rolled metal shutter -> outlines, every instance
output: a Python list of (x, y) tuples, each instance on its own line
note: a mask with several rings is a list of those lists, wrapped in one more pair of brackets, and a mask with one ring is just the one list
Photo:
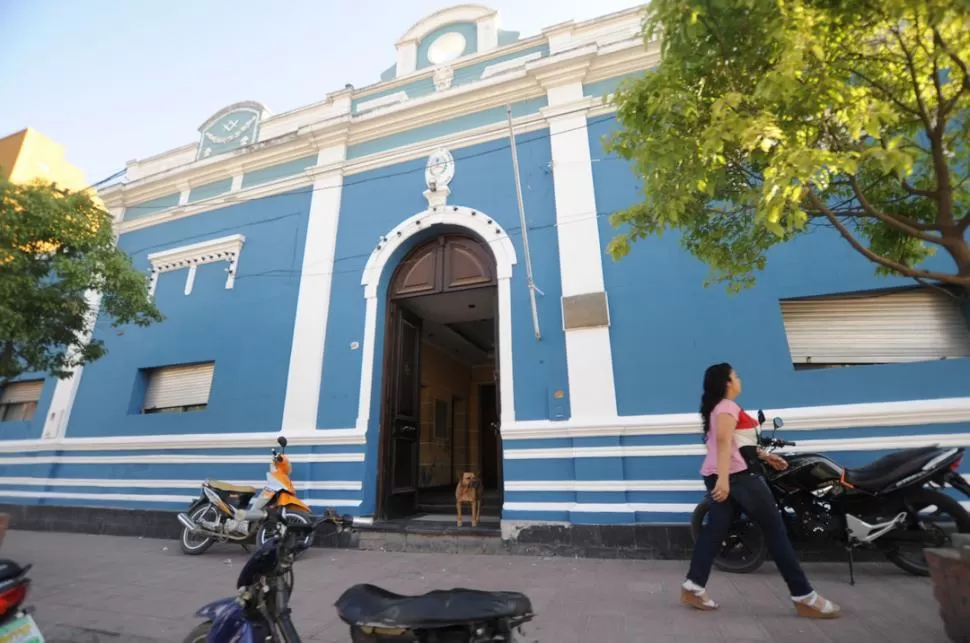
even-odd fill
[(920, 288), (862, 296), (792, 300), (780, 302), (793, 364), (850, 364), (911, 362), (970, 357), (970, 324), (962, 312), (958, 301), (933, 289)]
[(5, 386), (0, 394), (0, 404), (13, 404), (29, 402), (37, 402), (40, 398), (43, 388), (44, 380), (32, 380), (12, 383)]
[(169, 408), (206, 404), (209, 397), (214, 369), (214, 362), (198, 364), (158, 368), (150, 370), (144, 405), (144, 409)]

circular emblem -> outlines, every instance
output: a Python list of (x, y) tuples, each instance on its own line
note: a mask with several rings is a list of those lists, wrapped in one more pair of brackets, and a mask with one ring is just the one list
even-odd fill
[(454, 176), (455, 172), (455, 165), (453, 157), (449, 151), (445, 149), (439, 149), (432, 153), (428, 158), (426, 169), (426, 182), (429, 188), (438, 188), (445, 187), (450, 183)]

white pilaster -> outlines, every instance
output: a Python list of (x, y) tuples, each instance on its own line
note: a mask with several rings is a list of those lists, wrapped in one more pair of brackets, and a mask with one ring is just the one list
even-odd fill
[[(581, 79), (573, 78), (547, 85), (548, 107), (544, 111), (550, 130), (550, 134), (562, 291), (563, 297), (604, 291), (601, 248), (585, 111), (578, 111), (587, 100), (584, 96)], [(615, 418), (617, 414), (610, 336), (608, 326), (591, 328), (569, 329), (565, 331), (571, 411), (572, 420)]]
[(290, 433), (304, 433), (316, 430), (327, 324), (329, 313), (335, 250), (343, 182), (343, 176), (338, 166), (346, 157), (346, 145), (342, 143), (320, 150), (317, 167), (331, 166), (335, 168), (319, 174), (314, 181), (303, 259), (282, 423), (282, 431)]
[[(83, 371), (83, 366), (74, 369), (67, 378), (57, 380), (51, 402), (45, 418), (42, 435), (43, 439), (59, 440), (65, 436), (68, 423)], [(85, 298), (89, 309), (88, 322), (85, 329), (80, 338), (80, 344), (84, 345), (90, 340), (97, 317), (100, 310), (101, 294), (90, 290), (85, 292)], [(72, 350), (68, 353), (73, 357), (78, 351)]]

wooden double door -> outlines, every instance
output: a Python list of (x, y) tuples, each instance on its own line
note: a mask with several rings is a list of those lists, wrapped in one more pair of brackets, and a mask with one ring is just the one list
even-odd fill
[[(442, 235), (417, 248), (407, 255), (396, 270), (389, 287), (386, 323), (381, 418), (381, 465), (378, 516), (387, 519), (403, 517), (416, 513), (419, 489), (421, 427), (421, 371), (422, 319), (407, 309), (407, 300), (416, 297), (425, 297), (462, 290), (492, 287), (496, 284), (494, 261), (491, 253), (482, 242), (463, 235)], [(497, 405), (497, 395), (492, 402)]]

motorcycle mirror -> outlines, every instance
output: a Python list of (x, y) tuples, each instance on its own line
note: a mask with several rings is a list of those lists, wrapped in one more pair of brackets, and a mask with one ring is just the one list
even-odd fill
[(766, 417), (763, 410), (759, 409), (757, 417), (758, 419), (759, 424), (763, 424), (766, 420)]
[(279, 436), (277, 441), (280, 446), (285, 448), (287, 445), (287, 439), (283, 436)]
[(773, 420), (773, 425), (776, 430), (784, 426), (784, 422), (782, 418), (780, 417), (775, 417)]

